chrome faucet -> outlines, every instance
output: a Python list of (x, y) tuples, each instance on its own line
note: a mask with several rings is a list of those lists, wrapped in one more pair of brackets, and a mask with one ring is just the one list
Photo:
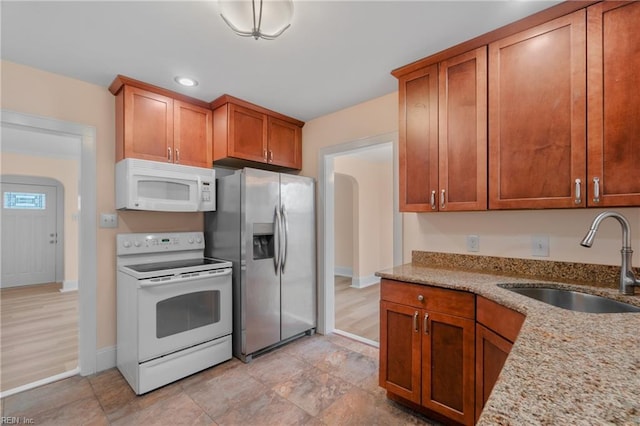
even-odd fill
[(621, 251), (622, 257), (622, 261), (620, 275), (620, 283), (619, 290), (621, 294), (630, 295), (634, 295), (634, 286), (640, 286), (640, 280), (637, 280), (631, 267), (631, 262), (633, 250), (631, 248), (630, 226), (628, 220), (622, 215), (616, 212), (610, 211), (605, 211), (596, 216), (593, 221), (590, 229), (579, 245), (589, 248), (592, 246), (598, 227), (603, 220), (609, 217), (615, 218), (620, 224), (622, 228), (622, 235), (623, 243)]

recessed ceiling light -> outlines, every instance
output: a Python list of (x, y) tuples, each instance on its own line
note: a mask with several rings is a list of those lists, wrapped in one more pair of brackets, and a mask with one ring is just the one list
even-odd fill
[(197, 86), (198, 82), (192, 78), (177, 76), (174, 79), (177, 83), (183, 86), (190, 87)]

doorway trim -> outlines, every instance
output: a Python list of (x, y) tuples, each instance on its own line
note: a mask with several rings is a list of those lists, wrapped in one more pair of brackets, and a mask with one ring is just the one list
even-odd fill
[(63, 237), (57, 239), (62, 242), (56, 246), (55, 278), (56, 282), (62, 282), (64, 278), (64, 247), (65, 243), (64, 234), (64, 198), (65, 196), (64, 187), (61, 182), (53, 178), (23, 175), (5, 175), (1, 175), (0, 179), (2, 183), (56, 187), (56, 234)]
[(318, 152), (318, 184), (319, 188), (318, 235), (318, 332), (324, 334), (334, 332), (335, 325), (334, 262), (335, 245), (334, 236), (335, 223), (334, 218), (334, 158), (340, 155), (361, 151), (382, 144), (391, 142), (393, 149), (393, 210), (393, 260), (396, 265), (402, 263), (403, 250), (402, 243), (402, 216), (399, 211), (398, 182), (399, 171), (398, 162), (398, 132), (395, 131), (322, 148)]
[(93, 126), (65, 121), (52, 118), (28, 114), (2, 109), (0, 113), (0, 121), (3, 126), (14, 127), (30, 131), (79, 137), (81, 145), (80, 163), (79, 214), (79, 268), (78, 272), (79, 284), (78, 288), (79, 308), (79, 366), (80, 374), (84, 376), (95, 373), (96, 369), (97, 324), (96, 313), (97, 251), (96, 238), (97, 223), (96, 216), (96, 128)]

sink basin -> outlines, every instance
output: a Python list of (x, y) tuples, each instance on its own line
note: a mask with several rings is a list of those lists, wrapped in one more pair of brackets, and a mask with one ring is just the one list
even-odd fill
[(558, 307), (569, 310), (590, 313), (613, 313), (640, 312), (640, 307), (599, 296), (564, 289), (537, 287), (508, 287), (500, 284), (500, 287), (549, 304)]

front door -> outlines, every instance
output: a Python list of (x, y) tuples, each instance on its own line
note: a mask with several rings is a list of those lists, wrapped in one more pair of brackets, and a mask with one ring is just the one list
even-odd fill
[(56, 282), (56, 249), (58, 242), (56, 226), (56, 210), (57, 190), (55, 186), (47, 186), (26, 184), (2, 183), (1, 188), (2, 195), (1, 228), (2, 271), (0, 284), (2, 288), (33, 284)]

